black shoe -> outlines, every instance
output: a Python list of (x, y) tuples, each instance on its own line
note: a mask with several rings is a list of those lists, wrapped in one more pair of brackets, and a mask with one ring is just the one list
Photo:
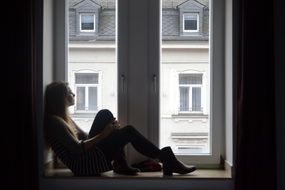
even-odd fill
[(184, 174), (190, 173), (196, 170), (196, 167), (194, 166), (188, 166), (180, 162), (175, 156), (171, 148), (170, 147), (166, 147), (162, 149), (161, 150), (160, 155), (160, 159), (163, 164), (163, 175), (168, 176), (172, 176), (174, 172), (175, 173)]
[(136, 168), (126, 165), (116, 165), (118, 166), (113, 166), (113, 172), (118, 173), (116, 174), (131, 175), (137, 175), (138, 172), (140, 172), (140, 170)]
[(129, 175), (137, 175), (138, 172), (140, 172), (140, 170), (129, 165), (126, 159), (125, 153), (124, 150), (122, 150), (118, 152), (114, 159), (113, 166), (113, 171), (118, 174)]

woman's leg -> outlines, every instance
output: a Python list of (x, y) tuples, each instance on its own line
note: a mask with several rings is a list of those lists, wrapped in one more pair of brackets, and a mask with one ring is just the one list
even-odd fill
[(118, 154), (119, 151), (123, 149), (126, 144), (131, 143), (134, 148), (139, 152), (144, 155), (151, 158), (158, 158), (160, 153), (160, 149), (158, 148), (151, 142), (147, 139), (132, 126), (130, 125), (129, 125), (117, 130), (116, 130), (107, 137), (96, 144), (103, 151), (108, 160), (113, 160), (114, 156)]
[(166, 147), (161, 150), (159, 149), (141, 134), (132, 126), (126, 126), (125, 128), (119, 129), (115, 131), (106, 138), (99, 142), (97, 145), (104, 153), (107, 158), (111, 161), (114, 157), (126, 144), (131, 143), (136, 150), (142, 154), (153, 159), (158, 158), (162, 162), (163, 166), (163, 174), (168, 176), (174, 173), (186, 174), (192, 172), (196, 170), (196, 166), (185, 166), (182, 162), (178, 161), (170, 147)]

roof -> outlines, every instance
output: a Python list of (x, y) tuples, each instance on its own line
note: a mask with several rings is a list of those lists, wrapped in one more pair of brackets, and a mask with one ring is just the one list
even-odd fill
[[(91, 43), (97, 41), (112, 41), (115, 39), (116, 27), (115, 10), (116, 0), (69, 0), (70, 11), (69, 14), (69, 36), (71, 41), (83, 41)], [(162, 0), (162, 7), (163, 11), (162, 16), (162, 40), (181, 41), (189, 40), (204, 41), (208, 40), (208, 10), (204, 8), (209, 6), (209, 0)], [(195, 10), (204, 10), (201, 22), (202, 22), (201, 29), (198, 34), (190, 35), (181, 33), (181, 19), (180, 10), (184, 9), (188, 9), (190, 7), (195, 7)], [(96, 17), (97, 20), (96, 33), (93, 34), (81, 33), (78, 30), (78, 18), (79, 18), (77, 10), (81, 11), (85, 9), (89, 11), (90, 7), (93, 4), (97, 6), (94, 6), (101, 10), (99, 12), (100, 16)]]
[[(190, 0), (162, 0), (162, 8), (175, 8), (181, 4), (182, 4), (188, 1), (192, 1)], [(116, 4), (116, 0), (91, 0), (98, 4), (102, 6), (102, 8), (115, 8)], [(72, 7), (78, 3), (85, 0), (69, 0), (69, 7)], [(208, 7), (209, 7), (209, 0), (192, 0), (198, 2)]]
[[(115, 8), (116, 4), (116, 0), (90, 0), (97, 4), (101, 6), (103, 8)], [(71, 8), (81, 2), (85, 0), (69, 0), (69, 7)]]

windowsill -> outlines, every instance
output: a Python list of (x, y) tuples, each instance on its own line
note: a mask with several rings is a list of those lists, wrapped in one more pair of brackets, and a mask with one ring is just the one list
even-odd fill
[[(138, 175), (132, 176), (117, 174), (112, 171), (112, 170), (107, 172), (101, 173), (101, 177), (94, 177), (96, 178), (105, 179), (105, 178), (124, 179), (149, 179), (147, 178), (154, 179), (208, 179), (232, 179), (232, 167), (226, 160), (224, 163), (224, 169), (206, 168), (199, 168), (193, 172), (189, 174), (184, 175), (180, 175), (173, 172), (173, 176), (163, 176), (163, 175), (162, 171), (156, 172), (139, 172)], [(43, 176), (50, 178), (70, 178), (68, 177), (76, 178), (71, 171), (64, 165), (59, 161), (58, 166), (54, 169), (53, 162), (49, 162), (45, 164), (45, 175)], [(93, 177), (93, 176), (89, 178), (95, 178)], [(84, 177), (87, 178), (89, 177)]]
[(182, 118), (191, 116), (192, 117), (203, 117), (208, 118), (208, 115), (201, 113), (178, 113), (180, 114), (176, 114), (170, 115), (174, 118)]
[(75, 113), (71, 114), (72, 117), (77, 118), (94, 118), (97, 112), (93, 112), (95, 113)]
[[(121, 179), (119, 178), (128, 179), (148, 179), (146, 178), (155, 179), (230, 179), (232, 178), (230, 172), (226, 170), (216, 169), (197, 169), (197, 170), (189, 174), (184, 175), (174, 174), (172, 175), (174, 176), (163, 176), (162, 172), (141, 172), (134, 176), (122, 175), (114, 173), (111, 171), (106, 172), (102, 173), (100, 177), (94, 177), (97, 178), (110, 178)], [(48, 169), (45, 174), (46, 177), (57, 178), (63, 178), (74, 177), (72, 173), (69, 169), (63, 168), (59, 169)], [(92, 179), (94, 178), (93, 176)]]

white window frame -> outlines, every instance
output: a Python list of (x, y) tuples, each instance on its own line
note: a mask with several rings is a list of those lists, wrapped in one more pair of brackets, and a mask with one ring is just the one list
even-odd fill
[[(178, 89), (179, 93), (178, 100), (178, 113), (203, 113), (203, 109), (205, 109), (203, 105), (203, 93), (204, 95), (203, 88), (203, 82), (204, 84), (203, 77), (203, 73), (179, 73), (178, 76)], [(193, 100), (192, 102), (192, 97), (193, 91), (192, 91), (194, 87), (200, 87), (201, 93), (201, 111), (193, 111), (192, 109), (190, 110), (185, 111), (181, 111), (180, 104), (180, 87), (188, 87), (189, 89), (189, 98), (188, 96), (189, 102), (189, 108), (192, 108)], [(179, 76), (182, 74), (189, 74), (187, 75), (201, 74), (202, 79), (202, 83), (200, 84), (180, 84), (179, 81)]]
[[(206, 155), (179, 157), (180, 160), (186, 163), (200, 165), (219, 166), (221, 156), (224, 152), (225, 141), (223, 133), (225, 122), (225, 100), (224, 77), (225, 73), (223, 72), (224, 62), (224, 38), (225, 40), (224, 31), (224, 0), (215, 0), (214, 4), (210, 3), (210, 15), (216, 15), (213, 17), (210, 16), (210, 27), (213, 29), (209, 31), (210, 40), (210, 50), (212, 51), (210, 59), (213, 64), (211, 65), (210, 76), (207, 80), (213, 81), (210, 86), (211, 90), (210, 117), (211, 127), (210, 135), (211, 133), (210, 142), (211, 142), (210, 153)], [(55, 72), (55, 80), (67, 80), (67, 57), (68, 32), (66, 32), (68, 27), (68, 17), (66, 14), (63, 20), (57, 20), (57, 23), (55, 27), (56, 39), (54, 44), (55, 50), (55, 63), (56, 67)], [(119, 32), (120, 37), (121, 39), (118, 44), (119, 54), (120, 55), (119, 64), (129, 59), (135, 60), (139, 57), (144, 57), (145, 55), (138, 56), (140, 53), (128, 55), (131, 57), (126, 57), (127, 53), (121, 50), (127, 50), (130, 48), (127, 40), (132, 35), (126, 32)], [(155, 113), (150, 113), (152, 117), (151, 123), (157, 124), (148, 127), (150, 128), (142, 131), (148, 131), (151, 141), (158, 142), (159, 121), (156, 121), (155, 116), (159, 114)], [(119, 76), (118, 81), (127, 81), (127, 83), (123, 83), (119, 85), (119, 89), (124, 89), (124, 92), (128, 92), (128, 88), (125, 84), (130, 84), (131, 82), (138, 83), (135, 81), (131, 81), (120, 71), (128, 69), (118, 67), (119, 71), (118, 76)], [(155, 85), (150, 89), (160, 89), (159, 84), (154, 81), (160, 81), (160, 73), (153, 69), (155, 74), (151, 76), (151, 80)], [(126, 115), (120, 116), (121, 111), (126, 109), (120, 109), (120, 104), (124, 104), (128, 102), (124, 93), (119, 93), (119, 118), (123, 118)], [(154, 103), (149, 110), (154, 111), (158, 110), (155, 106), (155, 102), (158, 102), (159, 93), (153, 93), (152, 98)], [(154, 47), (149, 49), (149, 54), (156, 51), (157, 41), (149, 41), (149, 47)], [(117, 22), (124, 24), (123, 28), (128, 25), (127, 18), (121, 17), (122, 19)], [(157, 24), (150, 23), (148, 24), (159, 25), (159, 21)], [(58, 11), (59, 15), (64, 13)], [(122, 1), (122, 4), (129, 2)], [(127, 15), (123, 13), (121, 14), (127, 17)], [(60, 3), (65, 0), (59, 0)], [(156, 120), (160, 120), (158, 116)], [(151, 32), (157, 32), (155, 30)]]
[[(70, 84), (70, 87), (75, 90), (73, 90), (75, 94), (75, 96), (77, 96), (77, 87), (85, 87), (85, 98), (85, 108), (88, 107), (89, 100), (88, 99), (88, 88), (86, 88), (87, 87), (97, 87), (97, 109), (95, 110), (77, 110), (76, 107), (77, 102), (77, 98), (75, 97), (75, 105), (71, 107), (71, 113), (75, 114), (80, 113), (95, 113), (102, 108), (102, 81), (102, 73), (101, 71), (83, 70), (73, 70), (72, 72), (71, 70), (72, 76), (73, 77), (69, 80), (72, 81), (74, 81), (73, 84)], [(98, 74), (98, 84), (76, 84), (75, 81), (75, 74), (79, 74), (77, 73)]]
[[(183, 13), (183, 32), (187, 32), (185, 33), (190, 32), (188, 33), (195, 32), (199, 32), (199, 13)], [(188, 16), (194, 16), (195, 15), (197, 19), (196, 22), (197, 20), (197, 29), (195, 30), (186, 30), (185, 27), (185, 17)]]
[[(225, 128), (225, 92), (224, 79), (225, 75), (224, 70), (224, 55), (225, 57), (224, 48), (224, 33), (223, 28), (225, 24), (224, 21), (224, 13), (223, 0), (209, 0), (209, 63), (209, 69), (210, 76), (205, 76), (206, 78), (203, 77), (203, 82), (204, 84), (208, 83), (209, 84), (210, 97), (206, 97), (210, 99), (209, 107), (204, 109), (205, 113), (209, 113), (208, 118), (210, 123), (209, 140), (209, 153), (193, 155), (177, 155), (177, 158), (183, 162), (189, 164), (194, 164), (199, 167), (214, 168), (218, 168), (221, 161), (221, 157), (225, 151), (224, 149), (225, 145), (225, 138), (223, 135)], [(177, 90), (176, 94), (177, 98), (178, 98), (179, 94)], [(176, 110), (178, 114), (178, 105)], [(175, 101), (178, 102), (178, 99)], [(178, 74), (176, 77), (178, 78)], [(203, 89), (205, 90), (205, 86)], [(205, 102), (203, 106), (205, 106)], [(183, 22), (184, 25), (184, 19)]]
[[(96, 29), (95, 25), (96, 27), (95, 23), (96, 25), (95, 19), (96, 21), (96, 17), (95, 13), (80, 13), (79, 18), (79, 24), (80, 32), (95, 32), (95, 27)], [(93, 16), (93, 29), (92, 30), (88, 30), (82, 29), (82, 16), (87, 16), (85, 15), (89, 15)]]
[[(75, 101), (75, 105), (74, 110), (75, 108), (75, 113), (96, 113), (94, 112), (98, 111), (98, 84), (75, 84), (75, 93), (76, 97), (79, 96), (77, 94), (77, 90), (78, 88), (82, 88), (83, 87), (85, 91), (85, 102), (84, 109), (80, 110), (82, 109), (77, 109), (77, 97), (76, 99), (75, 97)], [(97, 91), (97, 108), (94, 110), (90, 110), (89, 107), (89, 88), (91, 87), (95, 87)]]
[[(67, 80), (67, 48), (68, 41), (67, 39), (68, 35), (67, 31), (68, 25), (66, 12), (67, 10), (67, 4), (65, 0), (54, 0), (55, 6), (49, 6), (54, 8), (55, 15), (57, 19), (54, 24), (55, 32), (54, 36), (50, 35), (50, 40), (55, 42), (51, 45), (51, 49), (54, 50), (54, 59), (49, 62), (48, 58), (44, 58), (44, 66), (49, 63), (55, 67), (54, 71), (45, 70), (44, 75), (49, 74), (54, 76), (50, 76), (49, 81), (54, 80)], [(116, 181), (117, 187), (121, 187), (127, 190), (133, 188), (132, 184), (141, 184), (143, 189), (150, 189), (154, 187), (158, 190), (167, 189), (185, 189), (185, 187), (199, 188), (204, 190), (217, 189), (232, 189), (235, 181), (231, 179), (211, 179), (211, 176), (203, 179), (192, 179), (176, 180), (174, 184), (172, 180), (165, 180), (164, 178), (152, 180), (143, 178), (139, 179), (137, 178), (125, 180), (124, 179)], [(69, 178), (60, 179), (56, 177), (46, 177), (42, 174), (44, 173), (42, 158), (43, 158), (42, 151), (45, 147), (43, 138), (38, 138), (38, 145), (39, 171), (39, 189), (42, 190), (50, 189), (51, 187), (55, 190), (70, 189), (78, 190), (94, 188), (101, 189), (111, 189), (116, 188), (113, 183), (108, 183), (111, 179), (94, 178), (79, 180), (76, 178)], [(224, 26), (224, 23), (219, 23), (220, 20), (225, 18), (222, 7), (224, 6), (224, 1), (216, 0), (214, 1), (218, 3), (216, 13), (218, 16), (216, 24)], [(217, 36), (217, 41), (221, 41), (221, 39), (227, 39), (224, 34), (220, 29), (224, 27), (218, 26), (219, 29), (215, 32), (215, 36)], [(212, 50), (214, 51), (219, 50), (218, 54), (224, 51), (218, 49), (222, 45), (218, 43), (218, 47)], [(232, 12), (231, 11), (227, 16), (231, 24)], [(44, 12), (52, 18), (53, 12)], [(231, 4), (233, 0), (229, 0), (230, 11), (232, 8)], [(211, 163), (211, 159), (209, 162), (202, 161), (201, 163)], [(122, 37), (126, 38), (130, 34), (126, 34)], [(38, 134), (41, 136), (41, 130), (38, 130)], [(220, 87), (216, 91), (223, 91)], [(214, 96), (217, 97), (222, 94), (219, 93)], [(225, 99), (225, 97), (221, 95), (220, 99)], [(225, 55), (231, 57), (229, 52)], [(123, 4), (129, 1), (121, 1)], [(127, 11), (121, 11), (123, 15)], [(152, 129), (148, 133), (153, 134)], [(219, 61), (220, 59), (213, 58), (216, 60), (214, 61)], [(233, 84), (229, 82), (230, 87)], [(221, 111), (219, 107), (217, 111)], [(220, 138), (219, 134), (216, 138)], [(41, 10), (37, 12), (40, 14)], [(43, 120), (39, 117), (41, 122)], [(154, 2), (153, 0), (148, 2)], [(125, 5), (120, 7), (126, 7)], [(124, 23), (124, 20), (120, 21)], [(49, 26), (47, 23), (45, 26)], [(220, 55), (224, 57), (224, 54)], [(218, 79), (217, 83), (220, 83)], [(219, 102), (215, 103), (219, 105)], [(219, 122), (215, 123), (219, 125)], [(191, 164), (195, 164), (193, 161)], [(229, 46), (232, 47), (231, 43)]]

